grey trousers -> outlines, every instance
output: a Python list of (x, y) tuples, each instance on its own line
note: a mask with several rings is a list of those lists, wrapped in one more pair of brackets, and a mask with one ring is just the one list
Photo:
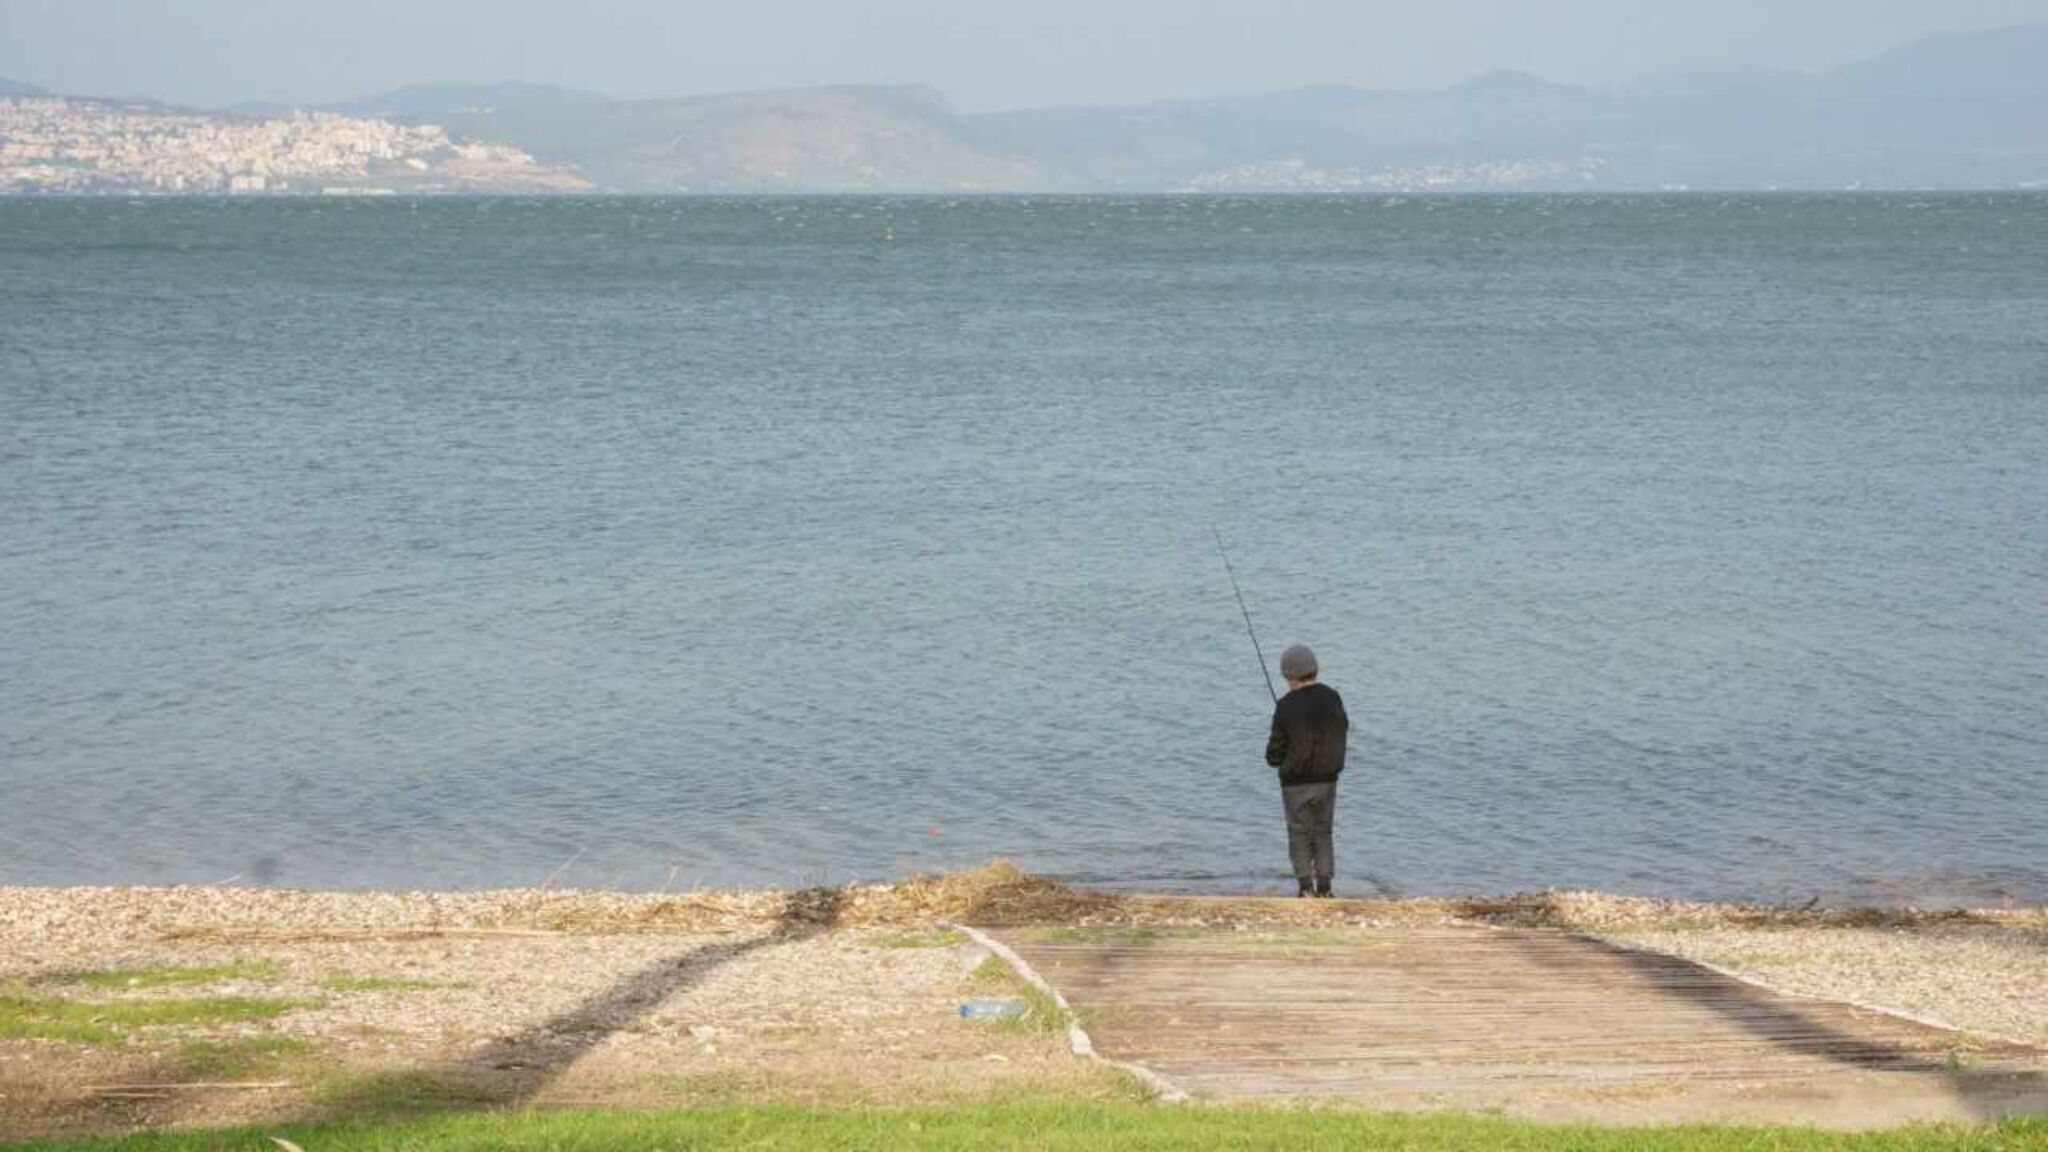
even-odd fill
[(1337, 784), (1331, 783), (1288, 786), (1282, 788), (1283, 805), (1288, 829), (1290, 855), (1295, 876), (1301, 879), (1329, 879), (1334, 876), (1333, 825)]

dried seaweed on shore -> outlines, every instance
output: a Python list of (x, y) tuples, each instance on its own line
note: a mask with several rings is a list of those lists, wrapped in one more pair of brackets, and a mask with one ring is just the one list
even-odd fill
[(56, 889), (0, 888), (0, 929), (26, 936), (274, 941), (351, 940), (546, 934), (703, 934), (844, 927), (909, 928), (950, 921), (996, 926), (1020, 924), (1210, 926), (1473, 923), (1599, 932), (1627, 928), (1896, 928), (1981, 925), (2041, 934), (2048, 943), (2048, 908), (1956, 910), (1696, 903), (1585, 892), (1547, 892), (1498, 897), (1305, 901), (1256, 897), (1154, 896), (1095, 892), (1033, 875), (1005, 860), (972, 870), (910, 877), (898, 882), (796, 890), (708, 891), (660, 894), (544, 889), (475, 892), (341, 893), (222, 887)]

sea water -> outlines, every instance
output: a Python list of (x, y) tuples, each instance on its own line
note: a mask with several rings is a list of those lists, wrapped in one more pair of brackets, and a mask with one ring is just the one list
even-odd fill
[(1290, 891), (1276, 781), (1262, 760), (1271, 703), (1211, 533), (1226, 541), (1266, 653), (1310, 643), (1353, 718), (1337, 824), (1340, 889), (1414, 894), (1581, 887), (1675, 896), (1942, 902), (2048, 898), (2048, 195), (1294, 198), (0, 201), (0, 883), (220, 882), (331, 886), (826, 884), (1006, 858), (1078, 882), (1214, 891)]

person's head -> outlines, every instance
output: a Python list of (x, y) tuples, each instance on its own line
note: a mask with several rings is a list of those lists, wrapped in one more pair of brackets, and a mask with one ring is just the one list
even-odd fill
[(1281, 655), (1280, 664), (1281, 671), (1291, 690), (1297, 689), (1316, 682), (1319, 672), (1319, 667), (1315, 656), (1311, 649), (1304, 645), (1297, 644), (1287, 648)]

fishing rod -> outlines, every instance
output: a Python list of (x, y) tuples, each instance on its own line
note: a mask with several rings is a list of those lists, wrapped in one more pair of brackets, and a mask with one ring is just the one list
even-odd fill
[(1270, 696), (1277, 702), (1278, 695), (1275, 689), (1244, 598), (1219, 529), (1212, 524), (1212, 532), (1246, 625), (1248, 635), (1253, 645)]

